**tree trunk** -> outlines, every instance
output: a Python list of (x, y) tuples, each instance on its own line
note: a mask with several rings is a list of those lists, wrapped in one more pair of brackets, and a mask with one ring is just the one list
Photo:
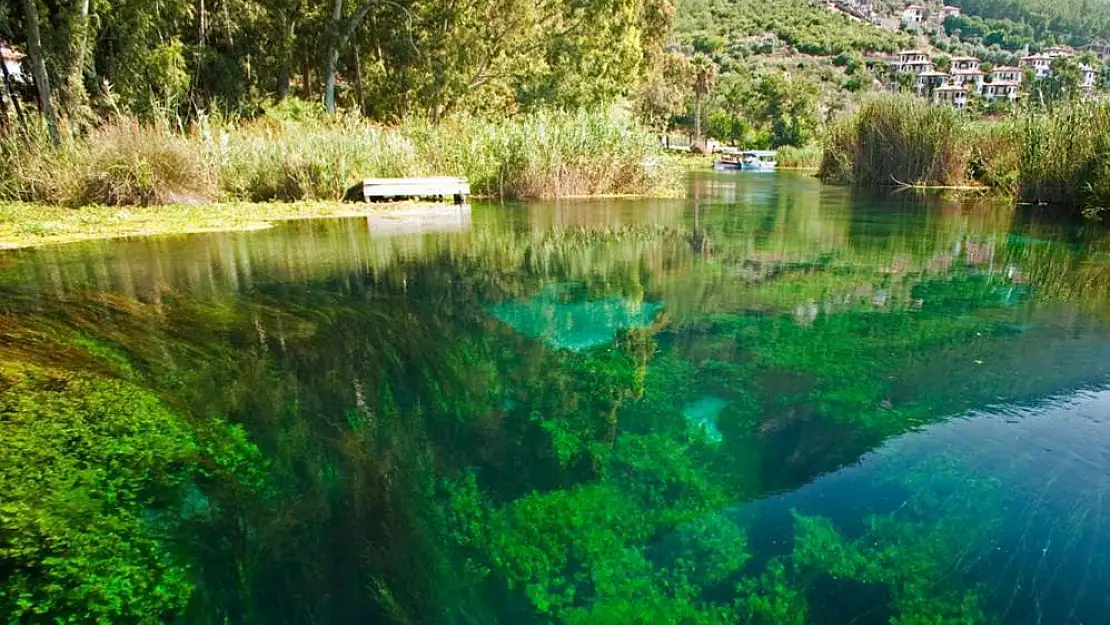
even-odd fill
[(313, 91), (311, 83), (311, 65), (307, 51), (305, 49), (300, 56), (302, 81), (302, 98), (306, 100), (306, 101), (311, 100)]
[(694, 147), (700, 150), (701, 149), (701, 128), (702, 106), (702, 98), (700, 95), (696, 95), (695, 100), (695, 119), (694, 142)]
[(363, 91), (363, 85), (361, 67), (361, 60), (360, 47), (356, 37), (353, 47), (355, 66), (355, 82), (357, 103), (360, 114), (365, 115), (365, 111)]
[(280, 66), (277, 79), (277, 98), (279, 101), (287, 97), (290, 89), (290, 79), (292, 72), (292, 66), (294, 57), (295, 45), (294, 41), (297, 18), (294, 16), (286, 15), (284, 19), (284, 37), (282, 43)]
[(52, 141), (56, 144), (60, 144), (60, 138), (57, 120), (51, 99), (50, 85), (41, 43), (37, 0), (22, 0), (25, 15), (29, 57), (31, 58), (32, 73), (38, 93), (41, 109), (46, 121)]
[(340, 24), (342, 17), (343, 0), (334, 0), (331, 25), (326, 64), (325, 95), (325, 105), (328, 113), (333, 114), (336, 108), (335, 98), (336, 75), (339, 53)]
[(325, 102), (328, 113), (335, 113), (335, 96), (336, 76), (339, 54), (345, 48), (347, 41), (364, 18), (377, 0), (364, 0), (351, 17), (345, 22), (342, 18), (342, 10), (343, 0), (334, 0), (332, 19), (332, 32), (329, 38), (329, 43), (326, 70)]
[(85, 85), (84, 80), (90, 42), (89, 30), (90, 14), (90, 0), (78, 0), (78, 7), (71, 44), (71, 62), (67, 72), (65, 89), (68, 103), (70, 107), (82, 107), (88, 104), (88, 95)]
[(207, 35), (207, 13), (205, 0), (198, 0), (198, 46), (203, 49), (206, 45)]

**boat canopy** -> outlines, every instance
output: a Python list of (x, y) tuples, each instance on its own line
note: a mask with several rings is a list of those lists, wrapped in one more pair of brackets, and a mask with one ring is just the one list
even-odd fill
[(765, 157), (772, 157), (776, 155), (776, 152), (772, 150), (745, 150), (742, 154), (746, 156)]

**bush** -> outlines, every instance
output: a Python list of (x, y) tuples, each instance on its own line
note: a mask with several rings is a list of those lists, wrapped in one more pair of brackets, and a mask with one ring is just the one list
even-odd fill
[(779, 165), (786, 168), (812, 169), (816, 169), (820, 166), (823, 156), (823, 151), (819, 146), (813, 145), (809, 145), (801, 148), (790, 146), (784, 146), (777, 149), (776, 160)]
[(133, 120), (119, 118), (83, 137), (66, 136), (59, 146), (52, 145), (45, 131), (32, 127), (25, 134), (8, 136), (0, 144), (0, 177), (0, 199), (31, 201), (69, 205), (101, 204), (106, 205), (149, 205), (171, 203), (196, 203), (210, 201), (218, 197), (216, 173), (205, 163), (200, 147), (196, 142), (158, 126), (142, 125)]
[(132, 120), (119, 120), (93, 132), (80, 151), (80, 172), (72, 201), (81, 204), (126, 205), (149, 205), (173, 203), (202, 203), (212, 201), (217, 195), (215, 175), (205, 165), (195, 145), (191, 145), (182, 137), (157, 127), (141, 125)]

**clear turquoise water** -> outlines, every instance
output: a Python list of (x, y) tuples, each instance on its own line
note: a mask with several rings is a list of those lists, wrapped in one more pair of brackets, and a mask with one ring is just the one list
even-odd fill
[[(76, 621), (208, 623), (903, 623), (1102, 623), (1110, 616), (1110, 231), (981, 200), (855, 193), (794, 174), (695, 176), (686, 200), (606, 200), (476, 206), (440, 224), (345, 220), (292, 222), (267, 231), (90, 243), (0, 255), (0, 436), (0, 485), (8, 495), (0, 511), (0, 608), (11, 622)], [(70, 396), (71, 380), (85, 377), (150, 391), (167, 413), (136, 413), (135, 400), (109, 392)], [(159, 435), (197, 441), (164, 462), (143, 450), (175, 449)], [(34, 423), (62, 423), (43, 435)]]

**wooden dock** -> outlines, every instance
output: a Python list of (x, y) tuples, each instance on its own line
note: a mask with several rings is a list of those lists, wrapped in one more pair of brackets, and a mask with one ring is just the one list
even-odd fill
[(438, 198), (447, 201), (448, 197), (456, 204), (463, 204), (470, 193), (470, 187), (466, 179), (453, 177), (426, 177), (424, 178), (374, 178), (364, 180), (361, 185), (356, 185), (347, 192), (347, 199), (359, 201), (394, 201), (425, 198)]

